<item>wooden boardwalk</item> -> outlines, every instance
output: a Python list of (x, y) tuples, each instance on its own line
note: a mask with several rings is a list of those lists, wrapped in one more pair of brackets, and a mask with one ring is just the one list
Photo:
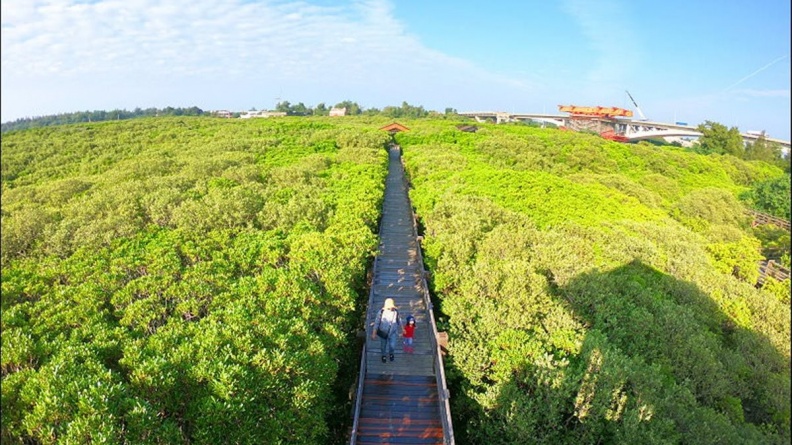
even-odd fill
[[(399, 146), (389, 148), (389, 167), (380, 230), (380, 247), (375, 263), (366, 324), (366, 342), (363, 348), (350, 443), (447, 444), (453, 444), (453, 434), (448, 406), (448, 394), (434, 319), (431, 311), (420, 248), (416, 238), (415, 223), (408, 196)], [(410, 314), (417, 319), (413, 353), (405, 353), (400, 339), (397, 345), (394, 361), (381, 362), (380, 339), (370, 338), (375, 318), (387, 297), (393, 299), (403, 320)]]
[(783, 281), (790, 278), (790, 269), (787, 268), (773, 260), (764, 260), (759, 263), (759, 276), (756, 287), (763, 287), (769, 276), (779, 281)]
[(753, 210), (748, 210), (748, 212), (753, 218), (752, 226), (764, 225), (765, 224), (771, 224), (788, 231), (790, 230), (790, 221), (767, 214)]

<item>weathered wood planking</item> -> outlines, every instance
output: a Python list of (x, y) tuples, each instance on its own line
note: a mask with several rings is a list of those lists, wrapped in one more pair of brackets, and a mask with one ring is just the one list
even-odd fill
[(438, 415), (438, 393), (434, 376), (409, 376), (381, 375), (374, 377), (367, 377), (364, 384), (364, 394), (361, 410), (358, 443), (420, 443), (433, 444), (442, 443), (443, 437), (442, 425)]
[[(379, 443), (406, 444), (443, 444), (444, 434), (439, 405), (438, 388), (435, 366), (435, 356), (437, 349), (432, 347), (430, 319), (431, 315), (424, 299), (424, 268), (418, 251), (419, 247), (414, 230), (412, 210), (409, 202), (398, 150), (391, 149), (381, 224), (379, 253), (373, 274), (371, 305), (367, 311), (365, 368), (356, 434), (352, 441), (359, 444)], [(417, 318), (413, 353), (405, 352), (401, 337), (397, 343), (393, 361), (382, 362), (380, 338), (371, 339), (374, 322), (386, 298), (393, 298), (403, 321), (409, 314)]]

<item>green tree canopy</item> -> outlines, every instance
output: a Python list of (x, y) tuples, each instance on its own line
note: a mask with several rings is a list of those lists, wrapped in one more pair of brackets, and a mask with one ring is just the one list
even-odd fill
[(777, 151), (781, 151), (777, 144), (772, 144), (768, 142), (763, 133), (755, 142), (746, 144), (744, 160), (761, 160), (769, 162), (775, 161), (777, 157)]
[(321, 116), (325, 116), (329, 114), (329, 110), (324, 102), (320, 103), (314, 108), (313, 113), (315, 115)]
[(792, 193), (790, 186), (790, 174), (781, 177), (768, 180), (757, 183), (748, 194), (749, 199), (751, 200), (755, 208), (759, 210), (790, 221), (790, 197)]
[(392, 118), (415, 118), (426, 117), (429, 113), (421, 106), (413, 106), (404, 101), (400, 107), (388, 106), (382, 109), (382, 114)]
[(283, 101), (277, 103), (275, 109), (280, 112), (284, 112), (288, 113), (291, 109), (291, 105), (289, 101)]
[(348, 115), (358, 115), (362, 113), (362, 108), (355, 102), (348, 100), (339, 103), (334, 106), (336, 108), (346, 108)]
[(716, 122), (706, 121), (698, 126), (697, 130), (703, 134), (700, 138), (696, 147), (696, 151), (703, 154), (730, 154), (740, 158), (744, 158), (745, 150), (743, 141), (738, 129), (735, 127), (728, 128), (724, 125)]

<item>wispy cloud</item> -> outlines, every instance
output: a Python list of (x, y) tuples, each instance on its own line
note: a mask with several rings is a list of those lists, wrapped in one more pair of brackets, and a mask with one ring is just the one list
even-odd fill
[(327, 51), (341, 50), (335, 43), (354, 27), (347, 11), (302, 3), (284, 4), (172, 0), (167, 2), (140, 0), (111, 0), (88, 3), (60, 0), (28, 2), (14, 0), (3, 3), (3, 18), (2, 61), (4, 70), (17, 75), (34, 75), (43, 72), (71, 75), (101, 72), (132, 72), (156, 75), (183, 75), (212, 73), (218, 75), (238, 74), (284, 66), (287, 70), (312, 66)]
[(738, 90), (733, 90), (734, 94), (746, 96), (750, 97), (769, 98), (790, 98), (790, 90), (788, 89), (759, 90), (755, 89), (740, 89)]
[(727, 87), (721, 92), (727, 92), (735, 87), (739, 85), (769, 68), (779, 62), (789, 57), (789, 55), (783, 55), (773, 60), (749, 74)]
[[(445, 91), (450, 99), (457, 91), (476, 82), (499, 86), (502, 91), (526, 87), (519, 82), (430, 49), (405, 31), (404, 25), (394, 18), (392, 4), (386, 0), (349, 1), (328, 6), (302, 1), (291, 1), (137, 0), (2, 0), (2, 74), (4, 90), (15, 90), (20, 84), (38, 82), (43, 88), (61, 83), (77, 90), (86, 79), (94, 79), (93, 84), (120, 84), (157, 94), (166, 94), (170, 87), (184, 88), (192, 82), (195, 88), (232, 90), (234, 86), (282, 88), (292, 91), (308, 92), (326, 89), (331, 100), (363, 97), (386, 100), (397, 96), (405, 100), (419, 100), (421, 93)], [(7, 101), (4, 93), (4, 118)]]

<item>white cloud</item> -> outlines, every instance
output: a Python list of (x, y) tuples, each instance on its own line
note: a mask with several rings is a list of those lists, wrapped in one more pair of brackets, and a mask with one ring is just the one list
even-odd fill
[[(269, 104), (274, 91), (286, 89), (296, 102), (323, 95), (322, 100), (370, 100), (372, 107), (412, 100), (430, 107), (454, 106), (454, 100), (474, 83), (501, 89), (492, 96), (509, 96), (508, 90), (528, 91), (529, 87), (520, 81), (501, 76), (425, 47), (394, 18), (392, 4), (385, 0), (353, 1), (335, 6), (321, 6), (307, 2), (183, 0), (102, 0), (91, 2), (72, 0), (3, 0), (2, 5), (2, 63), (3, 119), (52, 113), (45, 107), (58, 107), (58, 112), (101, 107), (113, 97), (119, 97), (117, 107), (150, 106), (150, 102), (127, 103), (131, 100), (170, 99), (172, 105), (192, 94), (184, 88), (194, 87), (192, 104), (201, 104), (204, 97), (261, 106)], [(41, 96), (44, 90), (59, 90), (45, 106), (24, 100)], [(426, 97), (449, 98), (445, 104), (425, 104)], [(103, 87), (101, 98), (93, 97), (99, 84)], [(138, 91), (133, 97), (116, 90)]]

